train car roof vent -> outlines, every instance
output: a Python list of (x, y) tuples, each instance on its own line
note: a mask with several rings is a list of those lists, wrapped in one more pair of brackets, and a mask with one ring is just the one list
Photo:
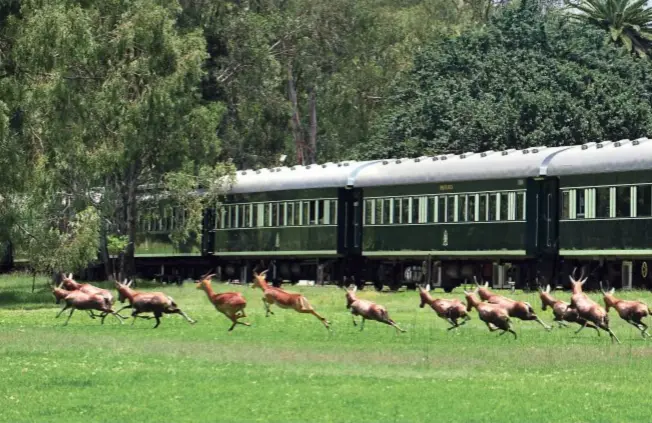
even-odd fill
[(639, 145), (642, 142), (648, 139), (644, 137), (641, 138), (639, 138), (632, 141), (632, 145), (635, 146)]
[(531, 153), (534, 154), (539, 153), (539, 152), (548, 148), (547, 146), (537, 146), (530, 149)]
[(324, 163), (320, 166), (323, 168), (325, 168), (331, 165), (333, 165), (333, 163), (331, 162), (327, 162), (325, 163)]
[(515, 151), (515, 149), (508, 149), (501, 151), (501, 155), (504, 156), (506, 156), (511, 153)]
[(385, 165), (389, 164), (389, 161), (387, 160), (383, 160), (383, 165)]
[(421, 161), (426, 159), (430, 156), (421, 156), (416, 158), (415, 157), (414, 162), (421, 162)]
[(433, 156), (432, 159), (432, 161), (437, 161), (440, 159), (436, 156)]
[(256, 170), (256, 174), (260, 174), (261, 172), (261, 170)]
[(627, 139), (622, 139), (624, 140), (620, 140), (613, 143), (614, 147), (620, 147), (628, 144), (632, 142), (631, 141)]
[(581, 148), (582, 150), (586, 150), (590, 148), (591, 147), (595, 146), (596, 143), (594, 142), (590, 142), (582, 144)]
[(464, 159), (469, 157), (475, 154), (475, 152), (468, 152), (464, 153), (460, 155), (460, 159)]
[(480, 153), (480, 157), (487, 157), (489, 155), (494, 153), (494, 151), (492, 150), (488, 150), (490, 151), (487, 151)]
[(603, 148), (612, 144), (614, 143), (611, 141), (601, 141), (596, 143), (596, 149), (598, 149)]

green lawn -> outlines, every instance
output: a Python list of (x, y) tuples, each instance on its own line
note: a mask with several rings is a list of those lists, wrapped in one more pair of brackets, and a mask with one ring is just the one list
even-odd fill
[[(211, 307), (204, 293), (191, 286), (161, 286), (198, 324), (190, 325), (180, 316), (166, 316), (157, 330), (150, 329), (155, 322), (139, 319), (133, 327), (130, 321), (122, 325), (110, 315), (103, 326), (82, 312), (76, 312), (67, 327), (63, 327), (65, 316), (55, 319), (58, 307), (48, 292), (31, 294), (31, 278), (0, 277), (0, 422), (144, 421), (187, 422), (210, 421), (342, 422), (433, 421), (452, 422), (544, 422), (613, 422), (650, 421), (652, 415), (647, 401), (652, 393), (652, 341), (644, 341), (636, 330), (611, 313), (613, 328), (624, 344), (612, 345), (607, 334), (599, 337), (589, 328), (575, 336), (572, 329), (555, 329), (548, 334), (535, 322), (515, 322), (519, 340), (489, 332), (473, 311), (471, 322), (457, 331), (446, 332), (447, 325), (428, 308), (420, 309), (417, 292), (379, 293), (367, 289), (358, 295), (386, 305), (391, 315), (408, 333), (397, 335), (393, 328), (370, 321), (362, 332), (355, 328), (345, 307), (344, 292), (334, 287), (287, 287), (305, 293), (317, 310), (333, 322), (331, 334), (314, 317), (276, 308), (276, 315), (265, 318), (260, 289), (214, 284), (216, 291), (241, 290), (246, 294), (251, 327), (238, 326), (228, 334), (229, 321)], [(541, 310), (537, 294), (517, 294)], [(636, 291), (625, 296), (652, 301), (652, 295)], [(452, 295), (435, 292), (434, 296), (463, 297), (459, 287)], [(550, 311), (540, 313), (547, 322), (552, 322)], [(567, 300), (569, 293), (555, 294)]]

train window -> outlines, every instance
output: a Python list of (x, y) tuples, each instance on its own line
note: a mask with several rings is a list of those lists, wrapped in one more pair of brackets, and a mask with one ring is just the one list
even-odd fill
[(498, 220), (504, 221), (509, 220), (510, 215), (509, 211), (510, 211), (509, 193), (500, 193), (500, 211), (498, 216), (497, 219)]
[(323, 217), (323, 224), (325, 225), (329, 225), (331, 224), (330, 217), (330, 210), (331, 200), (323, 200), (321, 206)]
[(402, 198), (401, 201), (402, 205), (401, 209), (402, 217), (401, 223), (405, 224), (410, 223), (411, 215), (411, 199), (409, 198)]
[(472, 194), (467, 197), (467, 220), (470, 221), (476, 221), (478, 220), (477, 215), (478, 195), (476, 194)]
[(384, 199), (383, 204), (383, 224), (390, 224), (393, 222), (392, 217), (392, 199)]
[(288, 204), (288, 225), (291, 226), (295, 226), (297, 225), (298, 213), (298, 207), (296, 202), (292, 202)]
[(411, 212), (410, 221), (409, 223), (420, 223), (421, 219), (420, 220), (421, 212), (421, 202), (419, 197), (414, 197), (410, 198), (410, 208)]
[(365, 213), (365, 225), (372, 225), (373, 223), (372, 217), (374, 208), (373, 200), (365, 200), (364, 215)]
[(631, 187), (616, 187), (616, 217), (631, 217)]
[(251, 208), (250, 225), (251, 227), (255, 227), (258, 226), (258, 208), (257, 204), (251, 204)]
[(516, 195), (515, 202), (516, 200), (515, 211), (515, 220), (525, 220), (525, 192), (517, 192)]
[(314, 211), (315, 219), (314, 224), (319, 225), (323, 225), (324, 223), (324, 200), (315, 200), (314, 205)]
[(383, 217), (384, 209), (384, 199), (376, 199), (375, 202), (375, 224), (383, 224), (384, 222), (384, 215)]
[(642, 185), (637, 187), (636, 186), (637, 195), (636, 208), (637, 206), (636, 216), (652, 216), (652, 185)]
[(488, 208), (487, 213), (487, 221), (496, 221), (499, 212), (498, 208), (499, 194), (488, 194), (488, 198), (487, 205)]
[(594, 217), (601, 218), (606, 218), (610, 217), (610, 189), (607, 187), (600, 187), (595, 189), (594, 199), (595, 205), (595, 212)]
[(402, 223), (402, 203), (401, 199), (392, 199), (393, 203), (393, 218), (392, 223)]
[(309, 223), (310, 225), (314, 225), (317, 224), (317, 215), (318, 217), (317, 208), (317, 201), (309, 201), (308, 204), (310, 216)]
[(428, 196), (427, 205), (428, 210), (427, 211), (426, 222), (430, 222), (432, 223), (437, 221), (436, 216), (437, 218), (437, 197), (433, 196), (429, 197)]
[(241, 207), (241, 215), (242, 223), (241, 228), (250, 227), (250, 205), (248, 204), (243, 204)]
[(265, 204), (261, 203), (257, 203), (259, 204), (255, 204), (256, 212), (256, 226), (259, 227), (264, 227), (265, 225)]
[(301, 201), (297, 201), (296, 203), (295, 201), (295, 217), (294, 221), (295, 226), (301, 226), (303, 223), (303, 210), (302, 203)]
[(488, 195), (486, 194), (479, 194), (478, 201), (478, 221), (487, 221), (488, 219), (487, 215), (488, 211)]
[(575, 217), (579, 219), (585, 218), (586, 210), (586, 203), (585, 199), (586, 195), (586, 190), (582, 189), (576, 189), (575, 192)]
[(418, 220), (415, 222), (422, 223), (427, 223), (428, 221), (428, 211), (429, 201), (428, 197), (424, 196), (420, 197), (419, 196), (418, 203), (419, 207), (418, 216)]
[(569, 219), (570, 217), (570, 192), (568, 191), (562, 191), (561, 208), (561, 219)]
[(330, 215), (329, 220), (331, 225), (336, 225), (337, 223), (337, 200), (330, 200)]
[(303, 201), (302, 204), (302, 217), (301, 224), (305, 226), (306, 225), (310, 225), (312, 222), (314, 218), (312, 207), (312, 202), (310, 201)]
[(465, 195), (459, 195), (458, 198), (458, 221), (466, 221), (467, 215), (467, 196)]
[(457, 195), (451, 195), (447, 197), (446, 212), (446, 222), (458, 222), (457, 205), (458, 207), (457, 200)]

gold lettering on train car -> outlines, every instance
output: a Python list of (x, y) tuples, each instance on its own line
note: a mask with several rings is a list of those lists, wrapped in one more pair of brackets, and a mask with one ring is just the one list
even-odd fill
[(641, 266), (641, 275), (643, 278), (647, 278), (648, 274), (648, 267), (647, 262), (643, 262)]
[(440, 191), (449, 191), (453, 190), (453, 185), (449, 184), (444, 184), (446, 185), (440, 185), (440, 188), (439, 186)]

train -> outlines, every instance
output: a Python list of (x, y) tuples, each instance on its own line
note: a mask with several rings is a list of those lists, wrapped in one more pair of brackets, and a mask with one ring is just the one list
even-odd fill
[(587, 142), (581, 145), (540, 147), (379, 160), (330, 162), (312, 165), (238, 170), (234, 181), (219, 204), (205, 209), (201, 231), (181, 246), (174, 246), (168, 236), (176, 221), (184, 217), (182, 209), (140, 217), (136, 249), (136, 267), (141, 276), (174, 275), (180, 280), (195, 277), (210, 267), (224, 280), (250, 281), (254, 269), (268, 268), (268, 279), (277, 285), (308, 280), (318, 284), (331, 283), (396, 290), (404, 286), (411, 290), (422, 283), (448, 291), (477, 279), (490, 281), (493, 288), (532, 289), (543, 283), (568, 288), (567, 274), (580, 265), (590, 270), (590, 282), (626, 289), (652, 287), (652, 244), (646, 235), (652, 227), (652, 139)]

